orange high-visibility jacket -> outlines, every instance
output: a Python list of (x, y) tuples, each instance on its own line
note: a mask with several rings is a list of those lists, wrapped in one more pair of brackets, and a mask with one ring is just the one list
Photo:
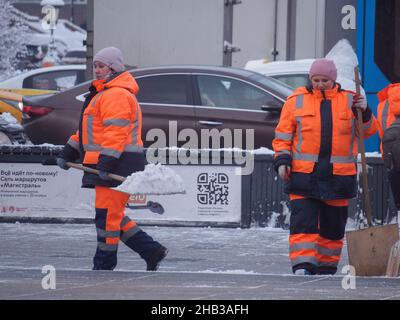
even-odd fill
[[(78, 132), (70, 138), (67, 144), (75, 150), (80, 151), (80, 142), (82, 145), (84, 153), (83, 163), (103, 171), (116, 173), (125, 176), (133, 172), (129, 168), (132, 164), (132, 158), (134, 153), (143, 152), (143, 143), (141, 138), (142, 120), (141, 110), (135, 96), (139, 89), (135, 80), (129, 72), (126, 71), (122, 73), (106, 82), (103, 80), (94, 80), (91, 85), (96, 89), (97, 93), (89, 102), (83, 112), (81, 127), (83, 132)], [(103, 185), (100, 180), (99, 184), (93, 183), (96, 185)]]
[[(275, 138), (273, 142), (273, 146), (275, 153), (275, 158), (282, 156), (290, 158), (293, 173), (309, 173), (313, 172), (314, 166), (318, 160), (321, 147), (321, 130), (324, 130), (324, 123), (321, 123), (321, 113), (320, 109), (323, 98), (322, 92), (318, 90), (309, 91), (304, 86), (296, 90), (287, 100), (282, 110), (279, 123), (275, 131)], [(332, 114), (332, 141), (330, 157), (330, 162), (333, 167), (333, 175), (345, 176), (356, 174), (356, 165), (358, 151), (357, 136), (357, 122), (352, 110), (353, 92), (341, 90), (338, 85), (333, 89), (325, 91), (325, 96), (327, 100), (331, 100)], [(378, 127), (375, 117), (372, 114), (368, 122), (363, 123), (364, 136), (367, 138), (376, 132)]]
[[(396, 83), (388, 86), (382, 90), (377, 94), (379, 101), (377, 112), (377, 117), (379, 124), (379, 135), (382, 140), (384, 131), (396, 120), (400, 117), (400, 83)], [(382, 144), (381, 146), (381, 153), (382, 151)]]

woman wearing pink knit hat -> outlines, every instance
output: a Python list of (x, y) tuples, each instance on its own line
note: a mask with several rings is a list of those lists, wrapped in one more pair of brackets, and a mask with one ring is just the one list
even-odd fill
[[(324, 274), (335, 274), (340, 259), (348, 211), (349, 199), (356, 196), (356, 183), (358, 143), (357, 129), (364, 130), (364, 135), (367, 139), (378, 130), (377, 122), (370, 109), (365, 98), (354, 94), (354, 92), (343, 90), (337, 82), (337, 70), (333, 61), (326, 59), (316, 59), (310, 68), (309, 75), (311, 82), (310, 87), (300, 87), (288, 98), (282, 110), (279, 123), (276, 128), (273, 146), (275, 153), (274, 168), (285, 183), (285, 193), (289, 194), (291, 209), (289, 245), (289, 252), (293, 273), (305, 275)], [(355, 108), (360, 108), (362, 112), (363, 128), (357, 128)]]
[(122, 53), (118, 48), (108, 47), (99, 51), (94, 58), (94, 67), (96, 80), (92, 81), (89, 94), (85, 100), (79, 125), (79, 130), (72, 136), (64, 147), (61, 157), (57, 159), (57, 164), (64, 170), (70, 169), (66, 162), (73, 162), (79, 159), (85, 166), (99, 170), (99, 175), (85, 172), (82, 181), (82, 188), (95, 188), (95, 221), (97, 236), (97, 247), (93, 262), (93, 270), (112, 270), (116, 267), (118, 246), (121, 241), (140, 256), (146, 263), (146, 270), (151, 271), (156, 271), (161, 261), (166, 257), (167, 249), (141, 229), (136, 222), (125, 215), (124, 210), (130, 195), (111, 189), (120, 184), (109, 177), (109, 173), (114, 173), (126, 177), (137, 171), (143, 171), (145, 166), (145, 156), (141, 137), (142, 119), (141, 109), (135, 96), (139, 89), (138, 85), (132, 75), (125, 70)]

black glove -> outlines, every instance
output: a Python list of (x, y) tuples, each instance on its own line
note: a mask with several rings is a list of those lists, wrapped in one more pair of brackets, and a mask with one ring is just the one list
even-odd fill
[(104, 171), (99, 171), (99, 177), (103, 180), (109, 181), (113, 179), (108, 176), (108, 172)]
[(62, 169), (67, 170), (70, 168), (67, 164), (67, 161), (65, 159), (61, 158), (56, 158), (57, 165)]

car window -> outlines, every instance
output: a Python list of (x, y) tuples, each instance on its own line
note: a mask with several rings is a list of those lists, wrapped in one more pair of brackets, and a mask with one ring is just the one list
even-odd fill
[(150, 76), (136, 77), (136, 80), (139, 86), (139, 91), (137, 95), (138, 101), (144, 103), (178, 104), (188, 104), (187, 93), (187, 75), (156, 75), (154, 76)]
[(263, 105), (282, 103), (267, 92), (264, 91), (248, 83), (235, 79), (220, 76), (202, 75), (197, 76), (201, 105), (205, 106), (225, 108), (233, 108), (255, 110), (260, 110)]
[(295, 75), (273, 75), (272, 77), (292, 87), (292, 88), (296, 88), (300, 87), (307, 86), (311, 83), (309, 79), (308, 74), (297, 74)]
[(73, 57), (82, 58), (86, 58), (86, 52), (84, 51), (70, 51), (66, 53), (65, 57)]
[(63, 71), (59, 71), (49, 72), (33, 75), (26, 78), (23, 82), (23, 88), (29, 88), (47, 90), (57, 90), (61, 91), (72, 87), (77, 84), (78, 72), (77, 70), (65, 70)]

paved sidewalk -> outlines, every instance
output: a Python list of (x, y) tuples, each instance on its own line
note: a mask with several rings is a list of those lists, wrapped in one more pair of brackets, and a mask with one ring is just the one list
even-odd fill
[[(143, 227), (149, 234), (169, 248), (169, 253), (158, 272), (146, 272), (144, 262), (121, 243), (119, 250), (117, 270), (111, 272), (101, 271), (91, 272), (92, 258), (96, 245), (95, 225), (80, 225), (64, 224), (60, 225), (32, 224), (0, 224), (1, 232), (0, 250), (1, 254), (0, 271), (0, 300), (49, 299), (117, 299), (146, 300), (255, 300), (272, 299), (276, 300), (289, 299), (400, 299), (400, 278), (355, 278), (355, 289), (344, 290), (341, 283), (349, 283), (341, 272), (343, 266), (347, 264), (347, 253), (345, 249), (337, 276), (295, 276), (291, 274), (288, 257), (287, 230), (255, 228), (249, 229), (190, 228), (176, 227)], [(47, 275), (42, 273), (42, 268), (47, 265), (54, 266), (56, 273), (56, 290), (46, 290), (42, 289), (42, 279)]]

